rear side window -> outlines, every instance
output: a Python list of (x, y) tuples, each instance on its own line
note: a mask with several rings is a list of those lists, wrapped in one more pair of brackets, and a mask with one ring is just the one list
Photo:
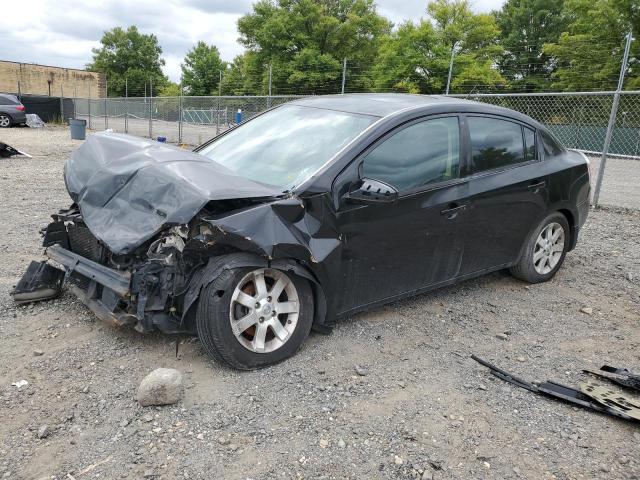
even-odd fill
[(477, 117), (470, 117), (468, 121), (472, 151), (472, 162), (471, 169), (473, 173), (500, 168), (521, 163), (526, 160), (522, 129), (520, 125), (513, 122), (491, 118)]
[(562, 154), (564, 150), (551, 136), (544, 132), (541, 132), (541, 137), (544, 151), (546, 157), (550, 157)]
[(535, 160), (538, 158), (536, 145), (535, 138), (535, 131), (527, 127), (523, 127), (524, 134), (525, 144), (526, 157), (527, 161)]
[(419, 122), (409, 126), (392, 135), (381, 143), (364, 158), (363, 173), (365, 177), (386, 182), (402, 192), (426, 185), (458, 178), (459, 174), (459, 125), (457, 117), (446, 117)]
[(19, 102), (16, 98), (15, 101), (12, 97), (6, 96), (0, 96), (0, 105), (15, 105), (19, 104)]

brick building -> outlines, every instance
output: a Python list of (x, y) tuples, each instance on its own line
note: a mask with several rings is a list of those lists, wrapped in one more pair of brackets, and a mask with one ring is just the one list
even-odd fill
[(101, 98), (105, 96), (106, 88), (105, 75), (102, 73), (90, 72), (83, 70), (7, 61), (0, 60), (0, 92), (42, 95), (84, 98)]

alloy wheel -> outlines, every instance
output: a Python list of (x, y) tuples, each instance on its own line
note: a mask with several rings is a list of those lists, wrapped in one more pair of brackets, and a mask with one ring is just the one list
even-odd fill
[(229, 318), (233, 334), (240, 344), (254, 353), (267, 353), (272, 352), (283, 346), (291, 337), (296, 327), (300, 310), (299, 297), (294, 283), (286, 273), (273, 269), (256, 269), (245, 275), (235, 287), (231, 300)]
[(5, 128), (10, 126), (11, 122), (10, 118), (6, 115), (0, 115), (0, 128)]
[(542, 275), (546, 275), (554, 269), (562, 256), (565, 246), (565, 233), (563, 227), (558, 223), (554, 222), (547, 225), (540, 233), (536, 241), (533, 257), (533, 261), (536, 272)]

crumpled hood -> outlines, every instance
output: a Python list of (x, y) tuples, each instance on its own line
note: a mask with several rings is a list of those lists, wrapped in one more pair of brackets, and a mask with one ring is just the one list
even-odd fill
[(68, 192), (79, 207), (85, 222), (94, 235), (102, 241), (115, 253), (128, 253), (150, 238), (167, 224), (186, 224), (210, 201), (232, 199), (265, 198), (283, 195), (280, 191), (239, 176), (230, 170), (199, 154), (166, 144), (127, 135), (104, 132), (89, 136), (66, 162), (64, 176)]

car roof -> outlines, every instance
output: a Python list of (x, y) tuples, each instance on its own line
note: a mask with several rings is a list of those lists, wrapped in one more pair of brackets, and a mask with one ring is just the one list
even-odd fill
[(402, 110), (418, 108), (433, 105), (447, 105), (473, 104), (478, 103), (462, 99), (438, 95), (425, 95), (390, 93), (361, 93), (359, 94), (351, 94), (329, 95), (303, 98), (289, 103), (296, 105), (334, 110), (353, 113), (383, 117)]

